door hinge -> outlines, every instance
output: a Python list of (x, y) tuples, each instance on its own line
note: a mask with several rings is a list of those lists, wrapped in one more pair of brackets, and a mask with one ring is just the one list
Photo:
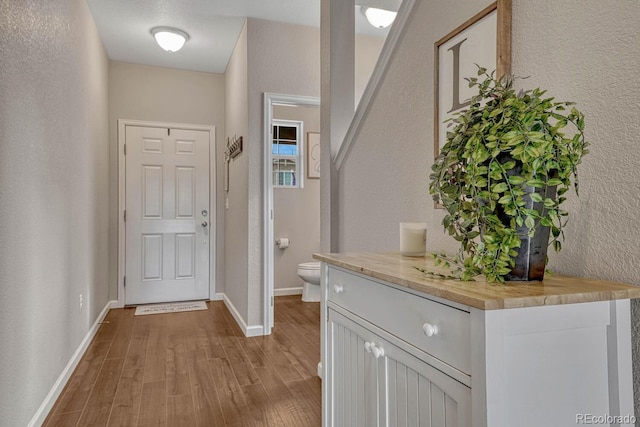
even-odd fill
[(274, 304), (274, 296), (271, 296), (271, 305), (273, 308)]
[(168, 133), (168, 136), (170, 136), (170, 128), (167, 129)]
[(126, 210), (124, 210), (123, 217), (123, 221), (126, 222)]
[(126, 144), (124, 144), (124, 154), (126, 157)]
[(123, 281), (123, 287), (126, 287), (126, 276), (124, 276)]

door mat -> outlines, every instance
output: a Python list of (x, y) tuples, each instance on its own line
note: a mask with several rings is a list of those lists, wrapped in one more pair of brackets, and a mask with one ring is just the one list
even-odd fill
[(208, 308), (205, 301), (190, 301), (188, 302), (181, 302), (157, 304), (145, 305), (137, 306), (136, 309), (135, 315), (145, 315), (180, 312), (188, 311), (207, 310)]

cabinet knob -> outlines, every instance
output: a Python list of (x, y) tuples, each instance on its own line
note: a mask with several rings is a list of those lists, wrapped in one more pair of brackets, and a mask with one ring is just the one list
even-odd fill
[(343, 286), (338, 284), (334, 284), (333, 287), (334, 292), (337, 294), (342, 293), (344, 290)]
[(439, 330), (437, 326), (429, 323), (425, 323), (423, 326), (423, 330), (425, 334), (429, 337), (433, 336), (438, 334)]
[(381, 347), (372, 346), (372, 352), (375, 358), (377, 359), (383, 356), (384, 356), (384, 349)]
[(372, 348), (375, 348), (374, 343), (370, 342), (365, 342), (364, 345), (366, 351), (370, 353), (372, 352)]

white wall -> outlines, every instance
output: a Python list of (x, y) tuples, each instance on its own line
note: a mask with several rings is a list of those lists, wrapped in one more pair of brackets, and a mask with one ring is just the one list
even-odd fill
[[(0, 15), (0, 154), (0, 370), (0, 426), (24, 426), (30, 421), (93, 323), (108, 302), (109, 183), (108, 178), (108, 61), (92, 19), (84, 0), (16, 1), (0, 0)], [(80, 293), (85, 301), (81, 310), (79, 305)]]
[[(303, 282), (297, 274), (297, 267), (299, 263), (313, 261), (312, 254), (320, 251), (320, 180), (307, 178), (308, 173), (304, 170), (304, 188), (273, 188), (274, 217), (274, 238), (285, 237), (291, 239), (290, 247), (285, 249), (279, 249), (274, 244), (274, 289), (302, 287)], [(273, 119), (297, 120), (303, 122), (304, 128), (302, 138), (304, 156), (303, 160), (305, 168), (308, 143), (307, 136), (309, 132), (320, 133), (320, 108), (316, 107), (288, 106), (273, 106)]]
[[(555, 99), (575, 101), (586, 116), (586, 135), (592, 146), (580, 169), (580, 199), (570, 196), (567, 205), (571, 213), (562, 254), (550, 253), (550, 268), (561, 273), (594, 277), (640, 285), (640, 266), (638, 262), (640, 230), (637, 226), (640, 186), (637, 170), (640, 165), (638, 142), (640, 135), (640, 81), (637, 77), (640, 64), (640, 6), (634, 1), (598, 0), (539, 1), (513, 0), (512, 61), (514, 74), (531, 77), (519, 85), (543, 85)], [(339, 204), (340, 250), (390, 251), (398, 248), (398, 221), (419, 221), (428, 223), (428, 248), (435, 250), (457, 250), (457, 245), (442, 231), (441, 220), (444, 212), (435, 209), (428, 193), (428, 177), (433, 158), (433, 48), (436, 41), (490, 3), (483, 0), (454, 0), (446, 2), (425, 0), (417, 2), (406, 31), (370, 113), (339, 172)], [(633, 303), (634, 353), (636, 396), (640, 396), (639, 376), (640, 368), (640, 309)]]
[(114, 61), (109, 62), (109, 123), (110, 145), (110, 180), (111, 186), (110, 209), (110, 298), (117, 299), (117, 260), (118, 192), (118, 135), (117, 120), (122, 119), (205, 125), (212, 125), (216, 127), (216, 167), (217, 200), (214, 204), (216, 208), (216, 257), (217, 269), (215, 277), (217, 288), (221, 287), (224, 281), (224, 210), (223, 171), (222, 163), (224, 147), (225, 87), (225, 75), (132, 64)]

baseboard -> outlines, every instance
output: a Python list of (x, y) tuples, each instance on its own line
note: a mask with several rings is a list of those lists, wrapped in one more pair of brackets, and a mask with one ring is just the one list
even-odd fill
[(244, 332), (246, 337), (252, 337), (263, 336), (264, 334), (262, 325), (258, 325), (254, 326), (249, 326)]
[(49, 392), (33, 417), (26, 427), (34, 427), (41, 426), (44, 422), (56, 401), (59, 397), (92, 340), (95, 336), (102, 322), (112, 307), (117, 306), (118, 301), (109, 301), (106, 305), (93, 324), (76, 350)]
[(288, 288), (275, 288), (274, 291), (274, 296), (281, 296), (294, 295), (298, 295), (302, 294), (303, 291), (303, 287), (292, 287)]
[(226, 295), (227, 294), (222, 294), (224, 303), (229, 310), (239, 326), (246, 337), (251, 337), (260, 336), (264, 335), (264, 329), (262, 325), (248, 326), (240, 314), (232, 303)]
[(222, 293), (217, 293), (212, 297), (211, 296), (210, 301), (217, 301), (224, 300), (224, 294)]

